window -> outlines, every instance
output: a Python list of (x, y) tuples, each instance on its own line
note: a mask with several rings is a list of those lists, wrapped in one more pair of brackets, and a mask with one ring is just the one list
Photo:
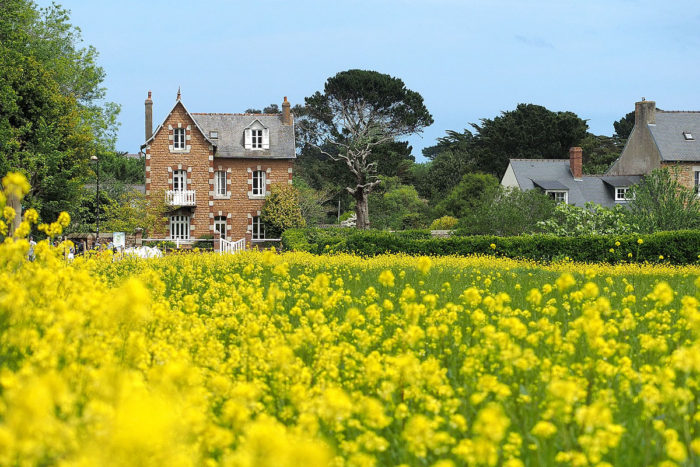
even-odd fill
[(185, 150), (185, 128), (175, 128), (173, 135), (173, 150)]
[(695, 191), (700, 198), (700, 170), (695, 170), (694, 173), (694, 187)]
[(218, 131), (210, 131), (210, 138), (213, 139), (218, 139)]
[(266, 184), (266, 175), (265, 171), (261, 170), (255, 170), (252, 175), (252, 196), (265, 196)]
[(226, 177), (226, 171), (216, 171), (214, 180), (215, 182), (215, 196), (224, 196), (227, 194)]
[(559, 190), (547, 190), (545, 193), (552, 199), (557, 203), (562, 202), (566, 204), (568, 203), (568, 195), (567, 191)]
[(685, 131), (684, 130), (683, 135), (686, 141), (694, 140), (694, 138), (691, 132), (687, 131)]
[(261, 220), (261, 216), (255, 216), (252, 220), (252, 240), (260, 240), (265, 238), (265, 227)]
[(173, 191), (181, 192), (186, 191), (186, 170), (174, 170), (173, 173)]
[(251, 129), (252, 147), (254, 149), (262, 149), (263, 147), (263, 130), (261, 129), (253, 129), (252, 131)]
[(220, 233), (221, 237), (221, 238), (226, 239), (227, 229), (226, 217), (224, 216), (216, 216), (214, 219), (214, 229), (215, 231)]
[(185, 240), (189, 239), (189, 233), (190, 221), (189, 216), (183, 215), (175, 215), (170, 217), (170, 238), (174, 240), (176, 239)]
[(629, 187), (616, 187), (615, 190), (615, 200), (618, 201), (624, 201), (627, 199), (627, 195), (629, 190)]

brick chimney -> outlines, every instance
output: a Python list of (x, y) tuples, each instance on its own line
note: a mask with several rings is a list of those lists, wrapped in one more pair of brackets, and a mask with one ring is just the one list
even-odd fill
[(656, 110), (655, 101), (647, 101), (643, 97), (641, 102), (635, 102), (635, 124), (655, 124), (655, 112)]
[(582, 147), (571, 147), (569, 151), (570, 159), (570, 169), (574, 179), (579, 181), (582, 177)]
[(292, 118), (290, 110), (290, 104), (288, 101), (286, 95), (282, 104), (282, 123), (285, 125), (292, 125)]
[(152, 124), (153, 120), (152, 115), (153, 102), (151, 98), (152, 93), (148, 90), (148, 96), (145, 102), (145, 141), (147, 141), (151, 138), (152, 134)]

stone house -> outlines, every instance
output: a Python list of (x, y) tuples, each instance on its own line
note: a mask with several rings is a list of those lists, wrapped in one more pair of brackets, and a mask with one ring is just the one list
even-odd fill
[(272, 185), (292, 183), (293, 164), (295, 157), (294, 124), (289, 102), (284, 98), (281, 114), (190, 113), (185, 107), (178, 92), (176, 102), (161, 125), (152, 131), (153, 103), (150, 90), (145, 103), (145, 144), (140, 148), (145, 152), (146, 178), (146, 198), (163, 197), (170, 210), (165, 231), (155, 232), (149, 236), (186, 242), (219, 232), (222, 238), (234, 241), (245, 238), (248, 244), (266, 240), (265, 228), (260, 218), (260, 211)]
[(700, 143), (694, 137), (700, 134), (700, 112), (676, 111), (663, 111), (656, 108), (655, 102), (643, 100), (635, 104), (635, 125), (620, 156), (604, 175), (582, 175), (582, 148), (570, 148), (570, 159), (511, 159), (501, 183), (505, 186), (518, 188), (523, 190), (540, 189), (557, 201), (582, 206), (587, 202), (592, 202), (608, 207), (627, 202), (626, 198), (629, 188), (655, 169), (665, 167), (674, 169), (680, 183), (686, 187), (693, 188), (700, 194)]
[(606, 175), (645, 175), (658, 168), (667, 167), (677, 170), (679, 183), (697, 191), (700, 186), (700, 142), (696, 138), (700, 137), (700, 111), (664, 111), (656, 108), (655, 102), (643, 100), (635, 104), (635, 125), (619, 158), (608, 171)]

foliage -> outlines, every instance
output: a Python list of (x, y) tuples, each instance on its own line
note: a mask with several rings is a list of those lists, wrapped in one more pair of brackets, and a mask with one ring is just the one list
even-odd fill
[(428, 231), (417, 231), (418, 236), (374, 230), (342, 232), (339, 228), (334, 231), (299, 229), (289, 229), (282, 237), (282, 242), (286, 250), (305, 251), (318, 254), (343, 252), (371, 256), (387, 253), (403, 253), (413, 255), (459, 255), (463, 256), (476, 254), (495, 255), (511, 258), (541, 261), (570, 260), (584, 262), (607, 262), (611, 263), (640, 262), (682, 264), (697, 264), (700, 259), (700, 231), (662, 232), (644, 235), (598, 235), (562, 236), (547, 234), (524, 235), (508, 237), (489, 235), (462, 236), (456, 235), (445, 238), (433, 238)]
[(125, 192), (116, 200), (112, 200), (105, 207), (105, 216), (101, 227), (102, 231), (111, 232), (122, 232), (133, 233), (138, 227), (148, 232), (153, 231), (158, 221), (158, 217), (162, 217), (164, 214), (162, 210), (160, 216), (155, 208), (152, 212), (148, 210), (149, 202), (145, 195), (137, 191), (131, 190)]
[(499, 183), (497, 179), (491, 175), (475, 173), (467, 173), (462, 178), (460, 182), (436, 205), (435, 210), (436, 214), (444, 216), (446, 215), (460, 218), (470, 215), (475, 208), (491, 199), (495, 196), (495, 192), (499, 190)]
[(620, 156), (626, 141), (616, 137), (600, 136), (589, 133), (581, 141), (580, 146), (583, 150), (583, 174), (600, 174), (605, 173), (615, 160)]
[(552, 217), (538, 223), (539, 230), (543, 233), (562, 236), (599, 235), (618, 235), (635, 233), (640, 230), (635, 224), (631, 223), (630, 213), (626, 206), (617, 205), (613, 208), (606, 208), (594, 203), (590, 202), (583, 208), (563, 203), (557, 204)]
[(458, 222), (457, 218), (450, 216), (443, 216), (437, 219), (432, 222), (430, 226), (430, 230), (451, 230), (455, 228)]
[(112, 180), (127, 184), (143, 184), (145, 181), (145, 158), (138, 159), (126, 157), (125, 153), (109, 152), (105, 152), (100, 157), (100, 172), (101, 184), (104, 180), (107, 184)]
[(294, 177), (293, 186), (298, 190), (299, 208), (307, 226), (315, 226), (327, 222), (328, 213), (333, 212), (334, 208), (328, 204), (333, 200), (333, 192), (329, 189), (323, 189), (317, 190), (308, 185), (306, 181), (299, 177)]
[(631, 187), (629, 204), (631, 217), (638, 226), (641, 232), (649, 232), (694, 229), (700, 228), (700, 199), (693, 189), (685, 187), (678, 182), (679, 173), (665, 168), (661, 168), (644, 177), (641, 183)]
[(250, 108), (246, 109), (244, 113), (261, 114), (277, 114), (281, 113), (281, 112), (278, 105), (274, 103), (266, 107), (265, 106), (263, 110), (252, 108)]
[(614, 122), (613, 124), (615, 131), (614, 137), (624, 140), (628, 139), (631, 133), (635, 123), (635, 112), (633, 111), (628, 113), (623, 117), (619, 120)]
[(458, 226), (461, 235), (489, 235), (510, 236), (536, 232), (539, 230), (538, 222), (548, 219), (552, 216), (556, 203), (543, 193), (537, 190), (522, 191), (516, 188), (506, 188), (499, 185), (496, 189), (488, 192), (486, 196), (460, 219)]
[(97, 151), (112, 150), (115, 136), (118, 106), (103, 101), (105, 91), (101, 86), (105, 73), (96, 63), (97, 53), (93, 47), (81, 48), (79, 30), (70, 24), (67, 11), (56, 5), (40, 10), (30, 0), (8, 0), (3, 3), (0, 18), (0, 156), (0, 175), (12, 171), (21, 171), (30, 177), (32, 190), (25, 202), (25, 207), (37, 207), (42, 218), (55, 219), (61, 210), (74, 208), (79, 198), (89, 156)]
[(353, 176), (353, 185), (347, 186), (347, 190), (356, 200), (357, 228), (367, 228), (370, 224), (366, 197), (379, 182), (377, 175), (377, 161), (370, 158), (376, 148), (396, 141), (399, 137), (421, 132), (424, 127), (430, 125), (433, 121), (419, 94), (406, 88), (401, 80), (378, 72), (361, 70), (348, 70), (337, 74), (326, 81), (323, 93), (319, 92), (305, 99), (305, 107), (298, 112), (298, 123), (305, 141), (333, 160), (344, 162)]
[(293, 185), (281, 185), (277, 184), (272, 186), (269, 196), (266, 198), (261, 211), (261, 218), (263, 222), (270, 230), (270, 235), (277, 236), (289, 228), (295, 228), (304, 227), (306, 223), (301, 211), (299, 200), (299, 192)]
[(409, 228), (420, 228), (426, 226), (428, 214), (428, 207), (426, 202), (420, 199), (417, 192), (413, 186), (401, 184), (398, 178), (380, 177), (382, 181), (379, 189), (370, 194), (369, 205), (370, 210), (373, 214), (372, 227), (376, 229), (388, 229), (397, 230)]

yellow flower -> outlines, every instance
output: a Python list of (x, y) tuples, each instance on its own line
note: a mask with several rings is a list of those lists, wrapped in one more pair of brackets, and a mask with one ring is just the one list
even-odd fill
[(432, 265), (432, 262), (430, 258), (426, 256), (422, 256), (418, 259), (417, 263), (417, 267), (420, 272), (424, 274), (428, 273)]
[(389, 270), (385, 270), (380, 273), (379, 278), (379, 280), (378, 278), (380, 284), (386, 287), (393, 287), (395, 278), (394, 274)]
[(637, 242), (640, 246), (641, 245), (644, 243), (643, 239), (639, 238), (638, 238)]
[(496, 245), (495, 243), (491, 243), (490, 246), (491, 249), (494, 250), (496, 249)]
[(558, 431), (555, 425), (548, 421), (538, 421), (535, 425), (531, 431), (533, 435), (543, 438), (548, 438), (554, 435)]

